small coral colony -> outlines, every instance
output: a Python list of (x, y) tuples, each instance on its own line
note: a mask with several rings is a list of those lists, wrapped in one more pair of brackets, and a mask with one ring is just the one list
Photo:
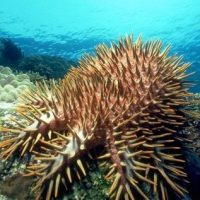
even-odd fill
[(16, 109), (17, 115), (10, 120), (10, 125), (1, 128), (1, 132), (7, 134), (5, 139), (0, 142), (1, 158), (8, 160), (16, 153), (22, 156), (28, 153), (35, 156), (27, 168), (26, 176), (37, 176), (37, 181), (33, 189), (36, 199), (53, 199), (68, 191), (75, 180), (81, 180), (89, 172), (89, 163), (94, 159), (108, 170), (105, 179), (112, 182), (108, 194), (109, 198), (117, 200), (151, 199), (149, 192), (155, 195), (156, 199), (168, 199), (174, 195), (180, 199), (188, 193), (188, 180), (185, 168), (185, 161), (182, 151), (182, 144), (185, 139), (178, 132), (187, 120), (184, 113), (184, 106), (188, 104), (187, 98), (190, 94), (187, 91), (190, 84), (185, 81), (186, 73), (189, 63), (183, 63), (181, 57), (167, 55), (171, 47), (163, 48), (161, 41), (142, 42), (141, 36), (134, 42), (131, 36), (121, 40), (116, 44), (112, 44), (110, 48), (103, 44), (96, 48), (96, 56), (87, 55), (81, 59), (77, 68), (72, 67), (68, 74), (58, 83), (51, 81), (49, 85), (44, 82), (36, 84), (36, 89), (31, 89), (20, 96), (23, 101)]

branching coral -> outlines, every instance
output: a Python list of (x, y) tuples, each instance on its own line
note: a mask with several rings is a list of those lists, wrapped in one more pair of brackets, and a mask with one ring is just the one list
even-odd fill
[[(8, 159), (14, 152), (19, 151), (21, 156), (28, 152), (35, 155), (35, 160), (28, 168), (28, 175), (37, 175), (38, 181), (33, 189), (37, 194), (36, 199), (44, 199), (49, 200), (53, 197), (58, 197), (62, 190), (68, 190), (72, 182), (80, 179), (87, 174), (90, 159), (96, 159), (109, 170), (105, 179), (112, 180), (112, 184), (108, 193), (111, 199), (150, 199), (147, 192), (141, 188), (143, 184), (147, 185), (157, 198), (165, 200), (173, 195), (184, 196), (187, 192), (187, 176), (184, 166), (185, 161), (181, 149), (181, 141), (185, 140), (176, 132), (184, 124), (185, 118), (181, 109), (187, 102), (185, 97), (189, 96), (187, 90), (188, 84), (183, 80), (186, 76), (185, 71), (189, 65), (182, 62), (180, 57), (168, 56), (169, 46), (162, 50), (162, 42), (156, 41), (142, 43), (140, 36), (134, 44), (132, 38), (128, 37), (120, 40), (118, 44), (114, 44), (109, 48), (101, 44), (97, 49), (96, 57), (86, 56), (80, 61), (80, 67), (72, 69), (57, 86), (53, 81), (49, 90), (45, 83), (37, 85), (37, 90), (23, 94), (24, 104), (17, 110), (24, 120), (23, 124), (13, 118), (16, 125), (12, 128), (3, 128), (2, 131), (13, 133), (10, 137), (0, 143), (3, 158)], [(102, 147), (102, 152), (95, 153), (95, 148)]]

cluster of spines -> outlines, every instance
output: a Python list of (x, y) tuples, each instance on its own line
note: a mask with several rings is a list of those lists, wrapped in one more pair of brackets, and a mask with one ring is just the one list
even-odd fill
[(63, 189), (68, 192), (69, 187), (74, 180), (80, 181), (84, 175), (85, 177), (90, 166), (91, 161), (93, 162), (95, 155), (93, 151), (94, 144), (92, 144), (88, 147), (86, 146), (89, 141), (90, 143), (92, 136), (85, 135), (79, 134), (74, 134), (70, 133), (65, 136), (58, 133), (58, 138), (52, 140), (44, 143), (45, 147), (42, 152), (33, 151), (32, 153), (35, 154), (34, 162), (28, 168), (26, 176), (31, 176), (36, 175), (40, 178), (33, 189), (37, 194), (36, 199), (41, 199), (45, 193), (45, 200), (50, 200), (52, 196), (57, 199), (61, 190)]
[[(121, 196), (125, 193), (126, 199), (134, 199), (135, 192), (141, 195), (145, 199), (149, 199), (148, 197), (140, 186), (142, 182), (144, 182), (150, 185), (154, 194), (159, 196), (160, 199), (167, 199), (171, 187), (176, 193), (183, 197), (187, 190), (178, 183), (187, 183), (187, 175), (184, 171), (184, 160), (181, 153), (179, 142), (174, 138), (173, 140), (173, 133), (169, 131), (155, 135), (141, 128), (130, 131), (119, 131), (112, 134), (114, 137), (113, 143), (116, 149), (115, 153), (108, 146), (108, 153), (107, 153), (98, 159), (106, 159), (103, 165), (107, 166), (109, 170), (106, 178), (114, 181), (108, 194), (116, 199), (124, 198)], [(107, 164), (112, 160), (111, 165)]]
[(51, 121), (57, 122), (61, 121), (58, 116), (58, 108), (57, 104), (58, 102), (60, 107), (62, 104), (60, 101), (60, 94), (53, 80), (51, 83), (51, 92), (45, 82), (42, 84), (36, 84), (36, 88), (26, 91), (20, 96), (23, 103), (21, 103), (15, 108), (19, 118), (23, 121), (18, 120), (14, 118), (9, 118), (12, 123), (11, 128), (1, 127), (1, 132), (11, 132), (12, 134), (5, 140), (0, 142), (0, 148), (7, 148), (0, 154), (4, 159), (8, 159), (15, 151), (19, 150), (22, 157), (26, 152), (31, 152), (37, 146), (37, 143), (43, 140), (50, 140), (54, 132), (50, 126)]
[[(175, 182), (177, 178), (182, 182), (187, 176), (182, 165), (184, 162), (180, 149), (180, 145), (178, 141), (180, 138), (174, 136), (177, 132), (177, 127), (183, 125), (185, 119), (182, 113), (178, 111), (182, 106), (187, 104), (185, 98), (188, 94), (183, 86), (188, 84), (180, 81), (188, 75), (183, 74), (189, 65), (187, 64), (181, 65), (181, 58), (175, 57), (167, 59), (164, 57), (167, 55), (165, 51), (159, 58), (162, 62), (157, 62), (158, 66), (157, 73), (153, 72), (153, 68), (149, 69), (147, 75), (151, 75), (154, 80), (150, 81), (153, 86), (158, 88), (153, 88), (145, 98), (140, 98), (143, 96), (137, 91), (138, 102), (141, 104), (146, 105), (143, 101), (149, 98), (149, 102), (147, 102), (147, 113), (142, 112), (143, 108), (137, 113), (132, 115), (131, 117), (114, 127), (114, 130), (118, 129), (130, 123), (140, 125), (140, 133), (135, 135), (130, 135), (129, 139), (136, 137), (136, 141), (139, 138), (143, 138), (143, 141), (139, 142), (140, 149), (135, 140), (132, 140), (132, 144), (129, 145), (130, 140), (127, 145), (126, 139), (123, 138), (126, 134), (126, 131), (121, 131), (122, 135), (122, 139), (117, 139), (114, 143), (114, 145), (118, 145), (122, 144), (122, 149), (120, 148), (117, 154), (121, 155), (128, 154), (128, 157), (139, 156), (139, 161), (133, 161), (140, 167), (136, 166), (134, 168), (141, 168), (138, 170), (147, 170), (145, 176), (147, 176), (147, 172), (151, 169), (155, 170), (153, 181), (141, 175), (134, 171), (136, 175), (136, 180), (131, 179), (130, 177), (126, 177), (138, 192), (146, 199), (148, 198), (137, 185), (137, 178), (140, 181), (145, 181), (148, 183), (153, 184), (153, 187), (155, 194), (160, 186), (161, 199), (165, 199), (169, 196), (166, 187), (166, 183), (178, 193), (178, 194), (183, 196), (188, 191)], [(121, 198), (122, 191), (126, 189), (125, 199), (129, 198), (133, 199), (133, 196), (127, 184), (123, 189), (122, 183), (120, 186), (120, 182), (123, 178), (123, 173), (122, 172), (114, 174), (118, 164), (114, 163), (108, 175), (109, 177), (113, 172), (115, 178), (109, 194), (117, 199)], [(151, 43), (146, 46), (146, 49), (150, 48), (153, 53), (149, 56), (158, 56), (157, 52), (160, 52), (160, 43)], [(108, 59), (104, 59), (101, 57), (105, 56), (109, 57), (104, 48), (97, 56), (99, 60), (103, 62)], [(107, 158), (112, 159), (113, 156), (114, 158), (113, 147), (107, 150), (113, 150), (100, 158)], [(128, 146), (135, 146), (137, 147), (134, 152), (129, 154), (122, 150), (128, 150)], [(132, 168), (128, 163), (118, 162), (119, 168)], [(151, 165), (147, 165), (149, 157), (154, 163), (155, 167)], [(159, 162), (169, 171), (170, 179), (164, 169), (161, 167)], [(141, 71), (138, 70), (136, 65), (136, 76), (141, 77)], [(160, 79), (164, 82), (158, 86), (155, 81)], [(144, 84), (140, 79), (139, 83), (141, 87), (141, 90), (144, 89)], [(140, 118), (143, 115), (148, 115), (144, 118), (137, 121), (137, 114)], [(160, 150), (177, 151), (177, 155), (175, 152), (168, 152), (164, 153)], [(158, 186), (157, 182), (158, 176), (164, 179), (160, 181)], [(150, 97), (155, 93), (157, 94), (156, 99)], [(131, 64), (127, 56), (127, 65)], [(121, 51), (125, 50), (122, 44), (121, 46)], [(116, 62), (118, 58), (113, 58), (114, 62)], [(137, 62), (140, 62), (141, 58), (137, 58)], [(154, 108), (151, 107), (151, 100), (154, 107)], [(125, 82), (125, 75), (123, 78), (123, 82)], [(143, 124), (149, 125), (145, 128)], [(143, 158), (148, 160), (142, 162)], [(108, 135), (115, 135), (112, 132)], [(162, 137), (163, 140), (156, 140)], [(124, 42), (128, 44), (128, 39)], [(111, 64), (109, 70), (112, 71)], [(167, 164), (171, 164), (173, 166), (167, 166)], [(145, 151), (142, 149), (151, 149)], [(121, 52), (121, 56), (125, 52)], [(149, 140), (151, 144), (147, 144)], [(89, 61), (94, 63), (94, 60)], [(120, 117), (123, 117), (122, 112)], [(134, 54), (138, 57), (137, 53)], [(110, 73), (112, 77), (112, 72), (110, 72)], [(168, 161), (173, 163), (167, 163)], [(113, 160), (118, 158), (115, 157)], [(87, 63), (89, 59), (87, 58)], [(159, 94), (160, 91), (163, 92)]]
[[(83, 150), (84, 153), (100, 144), (106, 146), (108, 153), (98, 159), (109, 158), (112, 162), (107, 178), (114, 180), (109, 192), (111, 198), (135, 199), (135, 191), (145, 199), (149, 199), (138, 185), (142, 181), (152, 185), (155, 194), (158, 190), (161, 199), (167, 199), (169, 186), (180, 195), (184, 195), (185, 189), (176, 183), (175, 178), (186, 177), (182, 164), (178, 164), (184, 162), (180, 157), (180, 145), (175, 137), (178, 127), (183, 124), (184, 118), (179, 109), (186, 104), (184, 97), (189, 95), (184, 88), (186, 84), (181, 80), (186, 77), (185, 72), (189, 64), (181, 64), (181, 59), (177, 57), (167, 58), (169, 46), (161, 53), (161, 42), (150, 42), (143, 45), (140, 36), (134, 45), (130, 36), (120, 41), (118, 45), (113, 44), (111, 48), (102, 45), (97, 48), (97, 57), (86, 56), (80, 63), (80, 68), (73, 68), (57, 87), (54, 83), (50, 86), (54, 89), (49, 90), (45, 83), (37, 87), (37, 92), (32, 91), (24, 96), (25, 106), (23, 111), (19, 111), (31, 124), (28, 128), (24, 125), (17, 122), (18, 127), (6, 130), (17, 133), (17, 137), (1, 142), (0, 147), (9, 147), (1, 154), (8, 159), (15, 150), (20, 149), (22, 155), (27, 152), (41, 155), (35, 159), (46, 161), (51, 164), (37, 164), (30, 167), (31, 173), (41, 177), (35, 189), (42, 188), (38, 198), (44, 193), (44, 184), (50, 185), (45, 199), (49, 199), (53, 196), (57, 197), (59, 184), (61, 182), (65, 185), (59, 169), (54, 166), (55, 160), (59, 158), (63, 160), (60, 164), (60, 169), (66, 168), (68, 180), (70, 184), (68, 160), (69, 154), (63, 152), (75, 138), (77, 142), (79, 151)], [(75, 122), (84, 129), (84, 133), (89, 132), (81, 138), (74, 129)], [(78, 165), (85, 176), (86, 172), (76, 154), (71, 158), (78, 161)], [(160, 165), (160, 162), (170, 172), (171, 180)], [(88, 144), (82, 147), (81, 139)], [(30, 128), (36, 122), (34, 130)], [(45, 130), (41, 129), (41, 124), (45, 126)], [(148, 177), (151, 171), (154, 176)], [(176, 165), (170, 167), (166, 164)], [(32, 109), (27, 112), (27, 107)], [(166, 151), (167, 153), (160, 152), (160, 150)], [(171, 150), (177, 151), (176, 155)], [(39, 153), (37, 148), (43, 151)], [(158, 178), (162, 179), (158, 184)], [(124, 198), (121, 193), (125, 193)], [(98, 138), (98, 142), (94, 141)]]

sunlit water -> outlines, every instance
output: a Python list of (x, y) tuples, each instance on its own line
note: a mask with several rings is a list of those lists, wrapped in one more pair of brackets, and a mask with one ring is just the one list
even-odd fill
[(171, 53), (176, 53), (184, 56), (186, 61), (192, 62), (192, 66), (189, 71), (196, 71), (196, 74), (191, 78), (198, 84), (192, 91), (200, 91), (200, 0), (152, 0), (150, 1), (144, 0), (58, 0), (0, 0), (0, 37), (8, 37), (15, 41), (23, 50), (26, 55), (31, 54), (41, 54), (60, 55), (67, 59), (72, 59), (77, 60), (86, 52), (90, 53), (94, 51), (95, 46), (102, 42), (109, 43), (117, 39), (122, 36), (132, 33), (136, 36), (142, 34), (144, 40), (151, 39), (161, 39), (164, 44), (170, 43), (172, 47)]

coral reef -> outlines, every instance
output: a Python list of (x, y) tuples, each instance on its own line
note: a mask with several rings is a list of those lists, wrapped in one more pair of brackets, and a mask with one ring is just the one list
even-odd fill
[(15, 44), (14, 44), (12, 40), (3, 38), (2, 37), (1, 42), (3, 46), (1, 50), (1, 54), (3, 58), (6, 58), (4, 59), (15, 61), (21, 59), (23, 56), (21, 49)]
[(31, 87), (33, 87), (33, 85), (30, 81), (29, 76), (25, 74), (21, 74), (15, 75), (9, 67), (6, 67), (0, 66), (0, 102), (5, 102), (9, 103), (14, 102), (17, 100), (18, 93), (20, 93), (25, 90)]
[[(31, 178), (32, 177), (25, 177), (21, 174), (17, 173), (19, 174), (15, 174), (14, 176), (8, 177), (4, 180), (3, 185), (1, 180), (0, 182), (1, 186), (0, 189), (1, 193), (6, 195), (6, 196), (11, 198), (12, 199), (28, 199), (28, 193), (27, 191), (32, 184), (33, 182)], [(20, 187), (20, 191), (19, 189)]]
[(62, 78), (69, 68), (70, 65), (74, 63), (73, 62), (67, 61), (60, 57), (56, 56), (40, 55), (36, 55), (38, 56), (28, 56), (23, 58), (20, 62), (16, 69), (21, 71), (26, 72), (30, 70), (30, 68), (32, 72), (36, 72), (40, 74), (39, 75), (47, 77), (48, 79), (51, 78), (57, 79)]
[(187, 134), (188, 135), (187, 138), (192, 141), (192, 144), (189, 143), (187, 146), (200, 157), (200, 120), (200, 93), (196, 93), (189, 97), (188, 100), (190, 103), (190, 104), (186, 106), (184, 111), (188, 116), (188, 125), (185, 131)]
[(195, 93), (197, 94), (194, 94), (188, 98), (188, 100), (190, 103), (185, 109), (185, 113), (192, 117), (193, 118), (197, 119), (199, 122), (200, 118), (200, 95), (199, 93)]
[(93, 199), (98, 200), (104, 200), (108, 199), (107, 191), (110, 185), (110, 183), (104, 179), (104, 170), (100, 169), (101, 170), (94, 169), (96, 170), (91, 170), (91, 167), (90, 170), (87, 176), (77, 183), (74, 183), (71, 189), (71, 191), (66, 194), (63, 198), (63, 199), (72, 200), (76, 199), (78, 200), (80, 199), (85, 200), (89, 200)]
[(71, 65), (76, 65), (76, 63), (75, 62), (70, 60), (66, 60), (61, 57), (57, 56), (44, 55), (24, 56), (21, 49), (10, 39), (1, 38), (0, 43), (0, 65), (4, 66), (8, 66), (12, 68), (12, 70), (16, 71), (20, 71), (23, 73), (30, 73), (30, 75), (35, 79), (36, 77), (36, 79), (40, 78), (39, 76), (45, 77), (48, 79), (52, 78), (56, 79), (63, 78), (64, 75), (67, 71)]
[(21, 50), (11, 39), (7, 39), (3, 38), (0, 41), (0, 47), (1, 45), (0, 54), (0, 65), (6, 65), (13, 66), (17, 65), (19, 61), (23, 58), (23, 55)]
[(30, 81), (34, 83), (36, 82), (40, 82), (44, 80), (46, 81), (44, 82), (48, 82), (48, 81), (46, 76), (41, 76), (38, 72), (28, 71), (25, 73), (30, 77)]
[(52, 81), (49, 89), (45, 83), (37, 85), (36, 89), (26, 92), (22, 97), (25, 103), (18, 108), (18, 115), (23, 118), (23, 124), (15, 119), (11, 119), (14, 124), (10, 127), (2, 127), (2, 132), (10, 133), (7, 138), (0, 142), (1, 156), (7, 161), (16, 151), (22, 156), (29, 152), (34, 155), (34, 159), (28, 167), (26, 176), (37, 176), (38, 181), (33, 189), (36, 193), (36, 199), (43, 199), (50, 200), (52, 197), (56, 198), (66, 191), (75, 180), (80, 180), (88, 174), (90, 161), (95, 159), (108, 170), (105, 179), (113, 182), (108, 193), (111, 199), (119, 200), (140, 199), (152, 199), (149, 194), (153, 194), (155, 199), (172, 199), (184, 197), (188, 192), (187, 188), (188, 180), (185, 168), (185, 158), (182, 151), (182, 142), (186, 139), (178, 132), (186, 121), (185, 114), (182, 110), (188, 102), (186, 97), (190, 95), (187, 91), (189, 85), (185, 80), (185, 71), (188, 67), (189, 63), (183, 63), (180, 57), (174, 56), (168, 56), (169, 46), (162, 50), (162, 42), (156, 41), (142, 43), (140, 36), (134, 44), (132, 38), (128, 37), (109, 47), (103, 45), (99, 46), (95, 57), (87, 55), (79, 63), (79, 68), (72, 68), (62, 81), (56, 84)]

